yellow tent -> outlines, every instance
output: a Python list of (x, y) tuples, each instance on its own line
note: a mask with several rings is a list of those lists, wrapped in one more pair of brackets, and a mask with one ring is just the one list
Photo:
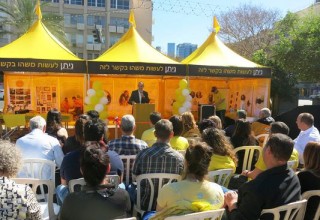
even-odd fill
[(77, 57), (53, 36), (39, 19), (33, 25), (25, 34), (16, 40), (0, 49), (0, 69), (3, 71), (12, 71), (35, 72), (63, 72), (86, 73), (85, 61)]
[(139, 34), (133, 24), (124, 36), (120, 40), (108, 50), (96, 59), (88, 61), (88, 69), (89, 73), (116, 74), (126, 74), (149, 75), (185, 75), (186, 71), (185, 66), (175, 61), (164, 55), (145, 42)]
[(215, 32), (212, 32), (205, 42), (196, 50), (181, 62), (184, 64), (187, 64), (188, 66), (190, 76), (210, 76), (233, 77), (254, 77), (271, 78), (271, 69), (260, 65), (246, 59), (236, 53), (222, 43)]
[(212, 87), (218, 87), (221, 92), (226, 97), (227, 115), (232, 115), (239, 109), (243, 109), (247, 111), (249, 116), (257, 117), (261, 108), (269, 106), (271, 75), (271, 69), (267, 67), (257, 64), (244, 58), (230, 49), (221, 42), (217, 35), (220, 27), (215, 17), (214, 22), (214, 30), (200, 47), (181, 62), (187, 65), (188, 73), (190, 77), (190, 86), (192, 91), (196, 94), (199, 93), (198, 98), (195, 94), (195, 100), (194, 110), (197, 110), (198, 105), (209, 103)]
[(71, 109), (75, 109), (75, 102), (80, 103), (84, 95), (86, 66), (86, 62), (76, 56), (57, 40), (48, 30), (41, 21), (40, 0), (35, 11), (38, 13), (38, 19), (25, 34), (16, 40), (0, 49), (0, 71), (4, 71), (5, 99), (5, 103), (8, 108), (3, 111), (18, 112), (23, 112), (32, 111), (45, 114), (53, 108), (59, 109), (64, 113), (73, 113)]

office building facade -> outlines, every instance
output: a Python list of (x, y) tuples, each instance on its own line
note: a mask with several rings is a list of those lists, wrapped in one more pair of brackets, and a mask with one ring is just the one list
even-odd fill
[(183, 44), (178, 44), (177, 47), (177, 58), (182, 59), (186, 58), (188, 56), (194, 51), (197, 49), (197, 45), (196, 44), (186, 43), (181, 43)]
[(168, 43), (167, 46), (167, 55), (172, 58), (175, 58), (175, 43)]
[[(128, 29), (129, 25), (128, 19), (129, 17), (130, 9), (134, 9), (135, 18), (138, 32), (147, 43), (151, 44), (152, 38), (152, 4), (151, 0), (144, 0), (142, 4), (140, 0), (45, 0), (43, 1), (51, 3), (42, 8), (43, 14), (47, 12), (62, 15), (64, 18), (64, 26), (66, 35), (69, 42), (68, 48), (79, 57), (86, 59), (93, 59), (97, 57), (117, 42)], [(95, 42), (94, 35), (95, 28), (101, 30), (102, 38), (101, 36), (102, 42)], [(4, 36), (0, 41), (1, 46), (13, 41), (9, 36)], [(9, 3), (10, 3), (10, 0), (5, 0)]]

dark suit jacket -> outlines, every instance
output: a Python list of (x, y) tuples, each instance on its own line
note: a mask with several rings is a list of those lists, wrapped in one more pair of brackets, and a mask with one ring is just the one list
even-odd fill
[[(128, 103), (132, 105), (132, 101), (134, 101), (136, 103), (140, 103), (139, 96), (139, 91), (137, 90), (133, 90), (135, 91), (132, 91), (130, 98), (128, 102)], [(150, 100), (148, 96), (148, 92), (144, 91), (143, 92), (143, 93), (145, 97), (141, 99), (141, 103), (149, 103)]]
[(299, 179), (291, 169), (290, 170), (286, 164), (282, 166), (276, 167), (265, 171), (258, 175), (255, 179), (244, 184), (240, 187), (238, 193), (238, 197), (237, 208), (231, 211), (232, 212), (227, 211), (227, 215), (229, 220), (255, 220), (259, 219), (264, 220), (269, 219), (273, 219), (273, 215), (264, 215), (260, 217), (261, 211), (264, 209), (268, 209), (277, 207), (286, 204), (300, 200), (301, 196)]

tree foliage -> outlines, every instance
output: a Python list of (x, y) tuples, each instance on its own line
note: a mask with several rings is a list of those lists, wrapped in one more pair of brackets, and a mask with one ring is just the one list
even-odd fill
[(219, 20), (221, 28), (219, 35), (230, 47), (238, 53), (247, 58), (251, 59), (254, 52), (260, 49), (267, 49), (271, 44), (274, 40), (274, 36), (270, 30), (272, 30), (276, 21), (280, 20), (280, 15), (277, 10), (273, 10), (265, 9), (259, 6), (244, 4), (234, 9), (230, 9), (224, 12), (219, 15)]
[[(10, 3), (0, 2), (0, 11), (2, 14), (0, 17), (1, 24), (5, 26), (0, 32), (1, 35), (7, 34), (11, 34), (13, 36), (18, 37), (27, 32), (29, 29), (38, 18), (35, 12), (35, 8), (38, 0), (11, 0)], [(68, 45), (68, 42), (64, 30), (63, 21), (63, 17), (59, 15), (51, 13), (43, 13), (42, 21), (52, 34), (62, 42), (63, 44)], [(46, 2), (41, 3), (41, 7), (43, 7), (49, 3)]]
[(320, 30), (320, 16), (316, 16), (312, 14), (305, 17), (300, 17), (296, 14), (288, 13), (285, 18), (276, 25), (275, 32), (278, 39), (272, 48), (272, 54), (275, 60), (279, 60), (285, 69), (293, 74), (301, 80), (308, 81), (316, 81), (320, 79)]

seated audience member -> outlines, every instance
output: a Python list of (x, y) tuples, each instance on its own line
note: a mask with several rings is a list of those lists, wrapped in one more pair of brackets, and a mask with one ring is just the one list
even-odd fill
[[(108, 144), (109, 151), (110, 150), (115, 151), (117, 154), (122, 155), (136, 155), (142, 150), (148, 147), (147, 143), (141, 140), (136, 138), (134, 135), (135, 127), (136, 129), (135, 121), (134, 117), (131, 115), (124, 115), (121, 120), (121, 124), (120, 129), (121, 127), (122, 134), (121, 138), (113, 140), (111, 140)], [(132, 169), (133, 163), (135, 161), (131, 161), (131, 166), (130, 166)], [(129, 181), (131, 184), (131, 171), (130, 174), (130, 181)]]
[(218, 129), (223, 129), (222, 121), (221, 120), (217, 115), (212, 115), (214, 116), (210, 116), (208, 119), (213, 121), (214, 122), (216, 126), (214, 126)]
[(178, 150), (186, 150), (189, 146), (188, 140), (185, 138), (181, 136), (182, 130), (182, 124), (181, 117), (176, 115), (174, 115), (168, 120), (172, 123), (174, 136), (170, 139), (170, 144), (173, 149)]
[(198, 127), (201, 134), (203, 134), (203, 131), (208, 128), (216, 128), (216, 125), (214, 121), (209, 119), (204, 119), (199, 123)]
[(56, 109), (51, 109), (47, 114), (46, 129), (46, 133), (58, 139), (60, 143), (61, 146), (63, 147), (68, 137), (68, 133), (66, 129), (62, 126), (62, 117), (60, 112)]
[[(205, 206), (209, 206), (208, 210), (212, 210), (222, 208), (224, 201), (224, 196), (221, 187), (217, 184), (206, 180), (206, 176), (208, 173), (208, 167), (210, 163), (212, 154), (210, 149), (204, 142), (192, 143), (186, 151), (185, 158), (185, 172), (182, 181), (167, 184), (160, 189), (157, 201), (157, 212), (154, 218), (158, 219), (162, 219), (168, 216), (173, 215), (185, 214), (195, 212), (190, 208), (197, 203), (202, 204)], [(204, 211), (203, 209), (198, 211)]]
[(83, 145), (85, 141), (84, 140), (84, 127), (85, 123), (89, 120), (89, 116), (84, 114), (79, 116), (75, 123), (75, 129), (74, 127), (75, 132), (75, 135), (73, 136), (68, 137), (62, 149), (64, 153), (65, 154), (66, 154), (75, 150), (79, 150)]
[(0, 140), (0, 199), (1, 203), (0, 208), (0, 219), (25, 219), (38, 220), (42, 219), (40, 205), (39, 205), (33, 192), (29, 186), (25, 185), (17, 184), (9, 178), (15, 177), (20, 167), (21, 163), (21, 154), (18, 148), (8, 141)]
[[(44, 159), (49, 160), (55, 162), (58, 168), (60, 168), (64, 155), (61, 147), (59, 141), (55, 138), (45, 133), (46, 127), (46, 123), (45, 119), (40, 116), (36, 116), (31, 118), (29, 123), (31, 132), (28, 134), (18, 139), (15, 146), (21, 150), (23, 159), (31, 158)], [(45, 179), (50, 179), (52, 170), (46, 169)], [(23, 169), (18, 176), (22, 178), (27, 176), (26, 169)]]
[(98, 120), (100, 116), (99, 112), (95, 110), (89, 110), (87, 113), (87, 114), (90, 118), (92, 120)]
[(102, 150), (97, 142), (89, 142), (85, 143), (88, 144), (82, 153), (80, 160), (80, 167), (86, 184), (80, 192), (75, 192), (68, 195), (64, 201), (60, 216), (60, 220), (71, 220), (75, 219), (80, 220), (95, 220), (108, 219), (123, 218), (128, 216), (128, 213), (131, 209), (130, 199), (128, 193), (123, 189), (115, 188), (115, 186), (110, 184), (105, 181), (105, 176), (110, 169), (110, 164), (108, 155)]
[[(57, 199), (59, 204), (63, 204), (62, 203), (65, 197), (69, 194), (68, 187), (68, 182), (73, 179), (77, 179), (83, 177), (80, 168), (80, 156), (82, 151), (86, 149), (84, 145), (81, 149), (71, 152), (64, 157), (61, 167), (60, 171), (61, 181), (61, 185), (58, 186), (56, 190)], [(101, 150), (107, 151), (111, 165), (111, 169), (110, 174), (117, 174), (122, 177), (123, 172), (124, 169), (122, 161), (117, 153), (113, 151), (108, 151), (107, 147), (103, 141), (103, 138), (105, 130), (104, 126), (106, 126), (104, 122), (98, 119), (94, 121), (90, 120), (85, 124), (84, 129), (84, 136), (85, 142), (99, 142)], [(121, 181), (119, 182), (123, 182), (121, 177)]]
[(226, 128), (224, 129), (225, 133), (226, 136), (228, 137), (232, 137), (233, 134), (235, 129), (235, 124), (237, 120), (242, 119), (246, 120), (247, 114), (248, 113), (244, 110), (238, 110), (236, 115), (236, 119), (234, 124), (230, 125)]
[(189, 140), (199, 140), (200, 138), (200, 133), (195, 121), (193, 114), (190, 112), (187, 112), (183, 113), (181, 117), (182, 117), (182, 125), (183, 129), (182, 132), (182, 136), (188, 139)]
[[(136, 159), (133, 169), (133, 175), (137, 176), (142, 174), (155, 173), (164, 173), (181, 174), (183, 169), (183, 158), (181, 154), (171, 148), (170, 144), (170, 140), (173, 135), (173, 130), (172, 123), (168, 120), (162, 119), (155, 124), (155, 134), (157, 138), (157, 142), (150, 147), (139, 152)], [(147, 210), (149, 202), (151, 189), (149, 184), (145, 180), (141, 184), (141, 210)], [(156, 210), (156, 199), (158, 195), (158, 184), (159, 183), (155, 182), (154, 193), (154, 199), (153, 203), (152, 210)]]
[(268, 134), (269, 132), (270, 124), (275, 121), (274, 120), (271, 116), (271, 112), (270, 109), (266, 108), (262, 108), (259, 113), (259, 119), (256, 121), (252, 123), (252, 131), (254, 136), (256, 136), (262, 134)]
[[(255, 169), (252, 171), (243, 171), (242, 175), (244, 175), (252, 179), (256, 178), (256, 176), (267, 169), (267, 168), (263, 160), (263, 158), (261, 154), (260, 154), (257, 162), (255, 165)], [(279, 133), (286, 135), (290, 134), (289, 133), (289, 128), (285, 123), (281, 122), (275, 122), (271, 123), (270, 131), (270, 135), (274, 134)], [(298, 166), (299, 162), (298, 153), (296, 149), (293, 149), (293, 151), (289, 160), (290, 161), (296, 161), (294, 168), (294, 171)]]
[(225, 194), (225, 200), (227, 215), (229, 220), (268, 219), (273, 219), (273, 216), (267, 214), (260, 217), (262, 209), (269, 209), (300, 200), (301, 196), (299, 179), (292, 170), (288, 167), (287, 163), (292, 153), (294, 142), (288, 136), (281, 134), (272, 134), (263, 150), (263, 158), (267, 168), (267, 170), (258, 175), (255, 179), (244, 184), (238, 189), (238, 193), (234, 191), (230, 191)]
[(208, 170), (211, 171), (222, 169), (228, 169), (232, 168), (235, 173), (237, 162), (237, 158), (234, 152), (233, 153), (233, 148), (231, 144), (228, 139), (224, 136), (223, 132), (219, 129), (213, 128), (208, 128), (203, 131), (202, 136), (203, 141), (207, 143), (210, 148), (212, 149), (213, 155), (212, 155), (210, 164)]
[(308, 113), (302, 113), (297, 117), (296, 124), (297, 122), (297, 127), (301, 130), (297, 138), (294, 139), (295, 143), (294, 148), (298, 151), (299, 155), (299, 162), (300, 164), (304, 164), (303, 158), (303, 154), (306, 144), (311, 141), (318, 142), (320, 142), (320, 135), (318, 130), (314, 125), (314, 116)]
[[(305, 166), (304, 170), (300, 172), (297, 174), (300, 182), (301, 188), (301, 193), (312, 190), (320, 190), (320, 143), (316, 142), (310, 142), (306, 145), (303, 156), (304, 160), (304, 166)], [(312, 197), (308, 199), (307, 208), (305, 214), (304, 220), (313, 220), (318, 207), (320, 201), (319, 197)]]
[[(251, 131), (251, 127), (250, 122), (246, 121), (243, 119), (239, 119), (236, 123), (236, 128), (233, 135), (230, 140), (234, 148), (236, 148), (244, 146), (259, 146), (258, 142), (252, 134)], [(245, 152), (241, 151), (237, 153), (238, 159), (238, 165), (236, 169), (236, 173), (241, 173), (242, 169), (244, 156), (244, 153)]]
[(155, 129), (154, 126), (160, 119), (161, 121), (161, 114), (158, 112), (152, 112), (149, 117), (150, 121), (151, 128), (147, 130), (146, 130), (142, 133), (141, 140), (145, 141), (148, 145), (148, 146), (152, 146), (156, 141), (156, 138), (154, 134)]

